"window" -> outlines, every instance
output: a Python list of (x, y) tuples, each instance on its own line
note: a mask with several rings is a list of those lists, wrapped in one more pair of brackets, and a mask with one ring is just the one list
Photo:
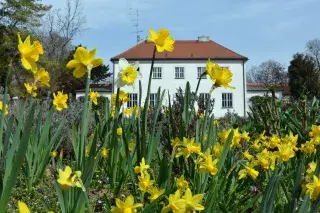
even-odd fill
[(127, 103), (127, 107), (134, 107), (138, 105), (138, 94), (136, 93), (130, 93), (129, 96), (129, 101)]
[(184, 79), (184, 67), (175, 67), (175, 78), (178, 79)]
[(157, 94), (155, 93), (150, 93), (150, 100), (148, 101), (150, 101), (149, 105), (152, 107), (154, 107), (157, 99)]
[(204, 109), (206, 107), (209, 96), (209, 93), (200, 93), (199, 98), (199, 104), (203, 105)]
[(233, 106), (233, 102), (232, 93), (222, 93), (222, 107), (225, 108), (232, 108)]
[(152, 78), (155, 79), (161, 79), (162, 77), (162, 68), (160, 67), (154, 67), (153, 69), (153, 73)]
[[(206, 71), (206, 67), (197, 67), (197, 69), (198, 73), (197, 71), (198, 77), (197, 76), (198, 80), (202, 74)], [(206, 79), (206, 75), (205, 75), (200, 78), (205, 79)]]

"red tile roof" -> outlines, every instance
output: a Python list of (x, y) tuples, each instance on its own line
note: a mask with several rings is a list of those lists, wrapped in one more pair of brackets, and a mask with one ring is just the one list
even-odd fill
[[(176, 40), (174, 46), (174, 52), (168, 52), (156, 53), (156, 59), (163, 60), (167, 60), (182, 59), (186, 60), (199, 59), (205, 59), (205, 60), (209, 58), (214, 59), (229, 59), (244, 60), (248, 60), (248, 58), (237, 53), (211, 40), (207, 42), (200, 42), (197, 40)], [(151, 60), (152, 56), (154, 45), (153, 43), (144, 41), (131, 48), (126, 51), (111, 58), (111, 61), (115, 61), (121, 58), (125, 58), (131, 60)]]
[[(247, 90), (253, 90), (251, 91), (258, 90), (268, 90), (268, 85), (266, 83), (256, 82), (247, 82)], [(283, 95), (289, 95), (290, 93), (290, 89), (288, 84), (286, 83), (282, 85), (279, 85), (278, 91), (283, 91)]]
[(268, 85), (266, 83), (254, 82), (247, 82), (247, 86), (258, 87), (265, 87)]

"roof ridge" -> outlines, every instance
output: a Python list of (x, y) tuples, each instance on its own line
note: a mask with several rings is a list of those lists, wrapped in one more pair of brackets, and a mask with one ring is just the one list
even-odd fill
[(222, 45), (210, 39), (210, 42), (212, 42), (223, 48), (224, 48), (230, 51), (235, 54), (236, 54), (241, 57), (249, 59), (247, 57), (240, 54)]

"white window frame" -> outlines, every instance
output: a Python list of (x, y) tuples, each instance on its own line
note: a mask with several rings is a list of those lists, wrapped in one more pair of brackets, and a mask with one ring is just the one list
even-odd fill
[(127, 103), (127, 107), (129, 108), (134, 107), (138, 105), (138, 94), (136, 93), (129, 93), (129, 101)]
[(199, 99), (202, 100), (203, 100), (204, 107), (208, 106), (207, 105), (208, 97), (209, 97), (209, 93), (200, 93), (199, 95)]
[(222, 93), (222, 108), (233, 108), (233, 93)]
[[(197, 78), (199, 79), (202, 74), (206, 71), (206, 67), (197, 67)], [(201, 77), (201, 79), (206, 79), (207, 78), (205, 74), (204, 76)]]
[(175, 79), (184, 79), (185, 77), (185, 71), (184, 67), (175, 67)]
[(162, 67), (153, 67), (152, 79), (162, 79)]
[(157, 93), (150, 93), (149, 101), (149, 105), (152, 107), (155, 107), (155, 105), (157, 98)]

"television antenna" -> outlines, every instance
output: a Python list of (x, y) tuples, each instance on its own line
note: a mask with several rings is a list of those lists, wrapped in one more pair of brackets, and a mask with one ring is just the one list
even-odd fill
[(132, 23), (132, 26), (136, 29), (132, 32), (131, 33), (136, 35), (136, 40), (138, 44), (141, 40), (142, 40), (140, 36), (140, 33), (144, 31), (140, 30), (139, 25), (139, 10), (137, 10), (134, 12), (132, 12), (132, 8), (130, 8), (130, 12), (129, 15), (134, 18), (131, 19)]

